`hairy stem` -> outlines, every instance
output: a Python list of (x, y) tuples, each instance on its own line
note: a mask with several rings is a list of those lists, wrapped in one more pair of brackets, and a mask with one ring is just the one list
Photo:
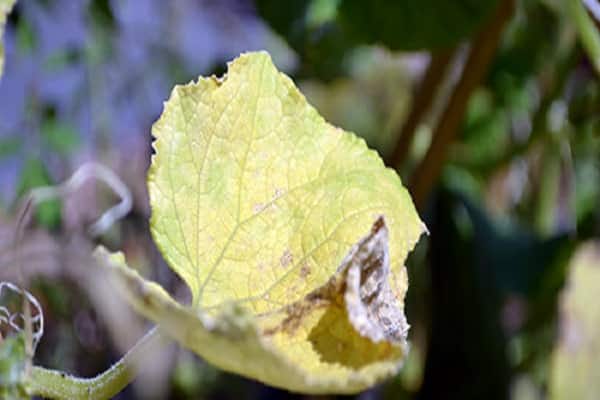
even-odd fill
[(30, 394), (58, 400), (75, 400), (79, 399), (94, 400), (110, 399), (128, 385), (136, 376), (140, 366), (147, 361), (152, 353), (151, 349), (157, 344), (162, 337), (158, 332), (157, 328), (153, 328), (132, 348), (116, 363), (109, 369), (93, 378), (80, 378), (58, 371), (36, 366), (32, 368), (30, 377), (27, 383)]

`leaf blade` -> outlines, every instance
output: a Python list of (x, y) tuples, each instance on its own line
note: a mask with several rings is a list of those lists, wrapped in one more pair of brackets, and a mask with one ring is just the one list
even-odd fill
[[(186, 308), (172, 301), (160, 287), (142, 281), (129, 287), (135, 295), (130, 299), (138, 311), (162, 326), (175, 339), (219, 367), (286, 389), (310, 393), (355, 393), (396, 372), (405, 356), (407, 324), (402, 310), (408, 283), (403, 262), (424, 229), (408, 194), (394, 171), (385, 168), (379, 156), (357, 137), (327, 123), (305, 99), (289, 78), (277, 70), (266, 52), (245, 53), (230, 64), (226, 78), (209, 77), (175, 88), (152, 132), (156, 139), (148, 180), (152, 216), (151, 228), (154, 239), (170, 267), (183, 278), (193, 294), (193, 305)], [(353, 259), (357, 252), (367, 254), (360, 262)], [(151, 288), (141, 292), (135, 290), (139, 285)]]

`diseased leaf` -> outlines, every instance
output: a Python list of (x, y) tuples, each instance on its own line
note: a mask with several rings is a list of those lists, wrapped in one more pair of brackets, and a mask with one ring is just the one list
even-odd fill
[(407, 352), (406, 336), (408, 328), (403, 312), (393, 295), (388, 281), (389, 263), (387, 248), (387, 231), (383, 219), (379, 219), (370, 234), (353, 247), (336, 272), (326, 284), (307, 295), (304, 299), (267, 314), (253, 315), (237, 303), (224, 304), (216, 315), (208, 315), (204, 311), (178, 304), (157, 284), (145, 281), (135, 272), (126, 266), (122, 254), (109, 255), (102, 249), (97, 250), (98, 257), (110, 260), (108, 264), (137, 311), (160, 324), (163, 331), (220, 368), (263, 381), (271, 385), (308, 393), (352, 393), (363, 389), (397, 372)]
[(575, 253), (570, 270), (570, 276), (561, 301), (561, 333), (559, 342), (553, 353), (550, 386), (550, 399), (596, 399), (600, 390), (600, 307), (597, 300), (598, 287), (600, 287), (600, 243), (596, 241), (585, 244)]
[(290, 390), (314, 393), (332, 392), (349, 393), (359, 391), (396, 372), (405, 355), (407, 326), (403, 312), (407, 281), (404, 260), (424, 228), (405, 189), (394, 171), (386, 169), (376, 153), (368, 149), (363, 140), (325, 122), (286, 76), (278, 72), (267, 53), (246, 53), (231, 63), (226, 78), (200, 78), (197, 82), (175, 88), (153, 130), (155, 150), (148, 179), (152, 210), (151, 225), (153, 236), (165, 259), (190, 287), (193, 297), (192, 308), (176, 304), (155, 284), (145, 283), (122, 265), (115, 270), (128, 279), (136, 308), (185, 345), (219, 367)]
[(0, 0), (0, 77), (2, 76), (4, 61), (4, 53), (3, 38), (4, 28), (6, 23), (7, 17), (17, 0)]

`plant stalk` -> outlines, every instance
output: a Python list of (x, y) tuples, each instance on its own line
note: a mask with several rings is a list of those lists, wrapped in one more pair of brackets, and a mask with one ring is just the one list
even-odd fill
[(416, 91), (412, 107), (409, 115), (406, 121), (401, 127), (399, 134), (397, 135), (398, 139), (392, 153), (387, 160), (387, 165), (391, 167), (400, 168), (408, 155), (418, 125), (431, 106), (434, 101), (436, 92), (444, 78), (447, 69), (450, 64), (455, 48), (438, 51), (431, 54), (431, 59), (424, 76)]
[(440, 175), (450, 145), (454, 140), (459, 129), (471, 94), (477, 88), (484, 78), (498, 46), (500, 42), (502, 31), (513, 13), (514, 0), (502, 0), (486, 26), (479, 32), (472, 45), (460, 79), (446, 106), (432, 135), (432, 142), (425, 156), (411, 177), (409, 187), (415, 203), (418, 208), (422, 208), (432, 188)]
[(34, 366), (31, 370), (31, 374), (27, 382), (27, 389), (29, 394), (59, 400), (103, 400), (112, 398), (134, 380), (141, 366), (147, 362), (152, 353), (151, 349), (160, 342), (162, 338), (156, 327), (147, 333), (116, 363), (106, 371), (92, 378), (79, 378), (60, 371)]

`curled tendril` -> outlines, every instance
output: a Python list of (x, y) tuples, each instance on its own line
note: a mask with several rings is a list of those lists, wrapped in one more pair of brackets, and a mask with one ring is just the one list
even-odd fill
[[(59, 185), (34, 188), (29, 194), (24, 213), (28, 210), (30, 205), (36, 206), (45, 201), (58, 197), (62, 197), (78, 190), (87, 180), (94, 178), (102, 181), (120, 197), (120, 202), (103, 213), (89, 228), (89, 235), (94, 236), (101, 235), (113, 225), (115, 221), (120, 219), (128, 213), (132, 206), (132, 194), (122, 180), (111, 170), (100, 164), (92, 162), (83, 165), (66, 181)], [(2, 330), (18, 332), (26, 331), (27, 324), (30, 324), (32, 346), (31, 347), (34, 352), (44, 333), (44, 320), (42, 308), (37, 299), (29, 292), (9, 282), (0, 281), (0, 339)], [(19, 296), (22, 300), (21, 304), (27, 304), (29, 309), (27, 316), (24, 308), (17, 310), (13, 310), (7, 306), (8, 302), (7, 293)], [(21, 230), (21, 220), (19, 224)], [(5, 300), (7, 304), (2, 304)]]
[(82, 165), (68, 180), (57, 186), (38, 187), (31, 191), (30, 197), (35, 205), (50, 199), (63, 196), (76, 191), (89, 179), (94, 178), (104, 182), (108, 186), (120, 197), (120, 202), (103, 213), (99, 219), (90, 226), (89, 230), (90, 236), (96, 236), (100, 235), (110, 228), (115, 222), (125, 216), (130, 210), (132, 206), (132, 194), (124, 183), (113, 171), (98, 163), (91, 162)]
[[(38, 300), (29, 292), (9, 282), (0, 282), (0, 301), (6, 292), (15, 294), (27, 300), (29, 304), (31, 312), (30, 318), (32, 342), (32, 349), (34, 352), (44, 333), (44, 320), (42, 308)], [(4, 305), (0, 305), (0, 329), (4, 324), (17, 333), (25, 330), (26, 317), (22, 311), (12, 311)]]

